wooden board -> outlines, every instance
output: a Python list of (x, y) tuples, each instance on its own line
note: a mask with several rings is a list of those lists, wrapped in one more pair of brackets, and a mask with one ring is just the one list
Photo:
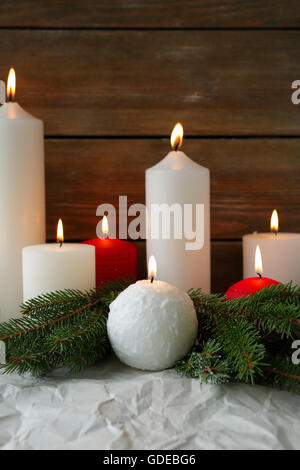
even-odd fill
[(300, 26), (300, 6), (298, 0), (291, 0), (287, 2), (283, 0), (204, 0), (136, 0), (132, 2), (124, 0), (14, 0), (1, 0), (0, 7), (0, 26), (18, 27), (22, 26), (33, 27), (99, 27), (103, 28), (122, 27), (183, 27), (187, 28), (192, 27), (283, 27)]
[(196, 136), (211, 135), (227, 136), (238, 135), (300, 135), (300, 108), (291, 103), (291, 82), (300, 77), (300, 31), (287, 31), (280, 35), (277, 31), (139, 31), (49, 30), (0, 30), (0, 77), (5, 78), (10, 65), (15, 65), (17, 76), (17, 100), (28, 110), (45, 121), (46, 134), (56, 136), (168, 136), (175, 122), (182, 121), (186, 135)]
[[(274, 207), (278, 209), (280, 218), (280, 230), (285, 231), (300, 231), (300, 139), (185, 139), (183, 149), (193, 160), (211, 169), (211, 178), (212, 238), (217, 239), (235, 239), (254, 230), (268, 231), (270, 215)], [(118, 195), (128, 195), (128, 205), (135, 203), (144, 203), (144, 170), (156, 163), (169, 151), (169, 141), (165, 139), (47, 139), (46, 145), (47, 221), (47, 238), (54, 238), (56, 224), (59, 217), (63, 217), (66, 239), (87, 239), (95, 236), (96, 226), (99, 219), (96, 215), (96, 207), (102, 203), (111, 203), (118, 207)]]

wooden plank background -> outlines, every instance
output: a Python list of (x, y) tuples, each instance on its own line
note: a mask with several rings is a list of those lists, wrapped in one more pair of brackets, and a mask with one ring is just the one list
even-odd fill
[[(281, 230), (300, 232), (299, 204), (300, 188), (300, 107), (291, 104), (291, 82), (300, 78), (300, 5), (299, 1), (193, 0), (137, 0), (132, 3), (125, 0), (74, 0), (35, 1), (31, 0), (2, 0), (0, 7), (0, 77), (5, 79), (10, 66), (14, 66), (17, 73), (17, 99), (28, 111), (45, 121), (46, 141), (47, 233), (49, 241), (54, 238), (57, 217), (63, 217), (67, 240), (80, 240), (95, 236), (97, 206), (103, 202), (117, 204), (119, 195), (127, 195), (129, 204), (144, 201), (144, 170), (159, 161), (169, 150), (169, 135), (175, 122), (182, 121), (185, 131), (183, 150), (197, 162), (210, 168), (212, 188), (212, 253), (213, 291), (222, 291), (241, 276), (241, 236), (254, 230), (268, 230), (270, 213), (275, 206), (279, 210)], [(141, 240), (138, 244), (140, 256), (140, 275), (145, 276), (145, 243)]]

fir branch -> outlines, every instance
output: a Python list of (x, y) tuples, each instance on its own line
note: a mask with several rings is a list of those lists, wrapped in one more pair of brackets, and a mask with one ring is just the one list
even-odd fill
[(188, 357), (184, 360), (176, 362), (176, 370), (184, 376), (194, 378), (198, 378), (202, 383), (217, 384), (228, 382), (230, 379), (230, 367), (228, 362), (221, 353), (221, 347), (215, 340), (208, 340), (201, 348), (201, 352), (198, 352), (194, 349)]
[(242, 380), (248, 383), (254, 383), (255, 375), (262, 375), (262, 366), (265, 365), (264, 359), (265, 353), (265, 348), (261, 341), (259, 334), (255, 327), (244, 319), (237, 317), (230, 317), (226, 320), (223, 320), (219, 326), (218, 324), (217, 337), (235, 374), (235, 378), (238, 380)]

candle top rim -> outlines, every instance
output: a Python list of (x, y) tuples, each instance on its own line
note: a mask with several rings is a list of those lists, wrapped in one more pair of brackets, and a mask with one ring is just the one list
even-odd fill
[(209, 172), (209, 169), (197, 163), (189, 157), (181, 150), (171, 150), (164, 158), (154, 165), (146, 170), (146, 172), (151, 171), (174, 171), (187, 170), (194, 171)]
[(84, 252), (95, 251), (95, 247), (92, 245), (83, 244), (79, 243), (63, 243), (61, 247), (59, 243), (53, 242), (54, 243), (49, 243), (34, 245), (27, 246), (22, 249), (25, 251), (30, 252), (30, 251), (34, 252), (38, 252), (42, 254), (51, 253), (60, 254), (58, 253)]
[(5, 102), (0, 108), (0, 119), (12, 120), (23, 120), (25, 121), (34, 120), (42, 122), (42, 120), (38, 118), (37, 118), (29, 113), (16, 102), (14, 101), (12, 102)]
[(243, 239), (246, 238), (251, 238), (256, 239), (254, 238), (267, 239), (277, 240), (290, 239), (300, 239), (300, 233), (284, 232), (277, 232), (277, 234), (274, 232), (254, 232), (252, 233), (243, 235)]

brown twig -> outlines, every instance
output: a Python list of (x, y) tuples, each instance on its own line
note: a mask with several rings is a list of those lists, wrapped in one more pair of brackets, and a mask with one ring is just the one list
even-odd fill
[(294, 375), (296, 374), (291, 374), (284, 372), (280, 370), (274, 369), (267, 367), (263, 367), (263, 370), (267, 371), (274, 375), (278, 375), (295, 380), (300, 380), (300, 376)]

